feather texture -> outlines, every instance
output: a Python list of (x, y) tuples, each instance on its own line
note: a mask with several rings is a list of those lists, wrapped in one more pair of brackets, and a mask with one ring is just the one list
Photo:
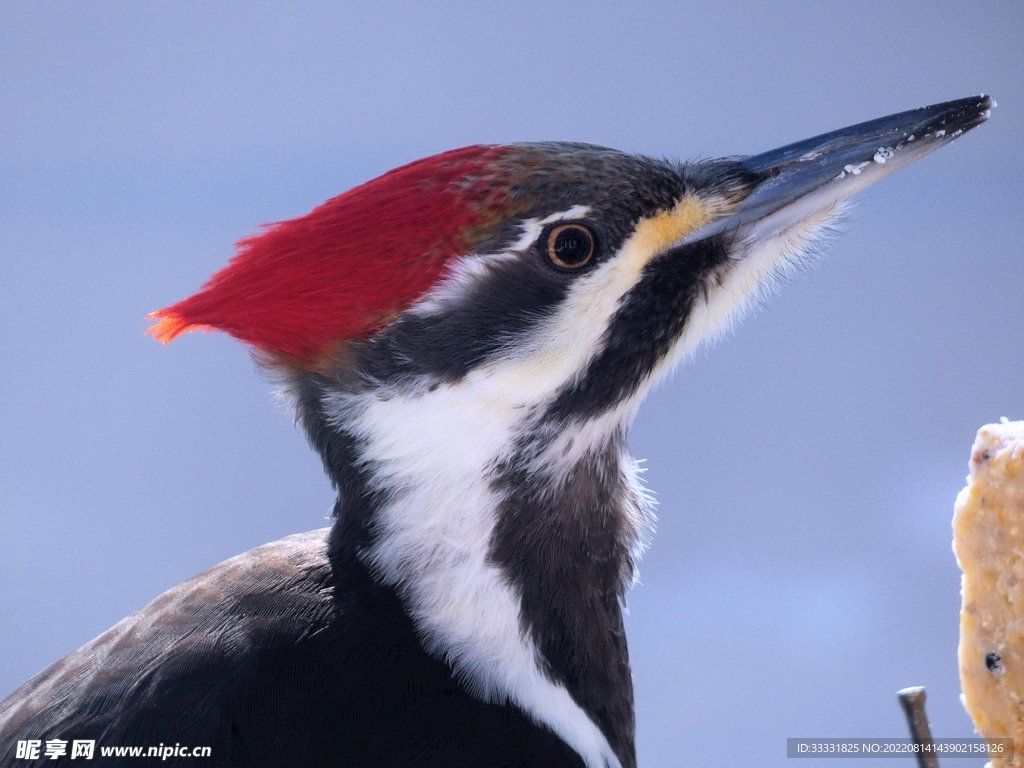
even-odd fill
[(320, 205), (304, 216), (267, 226), (261, 234), (239, 241), (235, 257), (194, 295), (148, 316), (157, 322), (148, 332), (165, 344), (187, 331), (217, 329), (304, 369), (348, 339), (362, 338), (380, 329), (435, 284), (450, 259), (466, 252), (468, 230), (489, 216), (498, 188), (490, 167), (505, 151), (504, 147), (474, 145), (416, 161), (356, 187)]

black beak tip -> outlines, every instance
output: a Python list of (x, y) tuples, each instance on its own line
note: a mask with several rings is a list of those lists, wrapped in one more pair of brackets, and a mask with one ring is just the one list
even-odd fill
[(989, 118), (996, 103), (989, 95), (983, 94), (976, 97), (970, 97), (924, 108), (925, 112), (935, 110), (938, 114), (922, 128), (926, 134), (942, 131), (949, 133), (959, 131), (965, 132), (984, 122)]

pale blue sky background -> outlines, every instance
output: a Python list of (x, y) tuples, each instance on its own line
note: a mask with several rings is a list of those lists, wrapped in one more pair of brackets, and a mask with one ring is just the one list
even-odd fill
[(905, 736), (895, 690), (925, 684), (935, 734), (966, 737), (973, 730), (957, 699), (958, 571), (949, 548), (951, 510), (977, 426), (1001, 416), (1024, 419), (1024, 2), (978, 2), (456, 3), (4, 2), (0, 5), (0, 696), (178, 582), (236, 553), (286, 534), (325, 525), (332, 494), (315, 458), (240, 345), (222, 336), (193, 335), (164, 348), (144, 336), (144, 314), (188, 295), (228, 259), (234, 241), (263, 222), (299, 215), (329, 196), (403, 162), (464, 143), (564, 138), (683, 158), (753, 152), (887, 113), (986, 91), (1000, 101), (990, 124), (866, 192), (824, 261), (651, 397), (631, 436), (661, 502), (659, 531), (630, 602), (629, 630), (636, 682), (641, 766), (784, 765), (787, 736)]

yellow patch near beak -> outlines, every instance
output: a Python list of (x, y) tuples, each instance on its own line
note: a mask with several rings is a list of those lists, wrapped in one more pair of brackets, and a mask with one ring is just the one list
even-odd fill
[(645, 261), (669, 247), (697, 229), (709, 223), (713, 217), (711, 206), (705, 201), (694, 195), (685, 195), (672, 209), (662, 211), (655, 215), (639, 222), (631, 238), (636, 252), (644, 257)]
[(610, 263), (611, 271), (618, 285), (613, 289), (610, 285), (608, 295), (614, 296), (616, 301), (631, 288), (647, 264), (657, 255), (680, 241), (694, 231), (708, 224), (718, 216), (726, 212), (729, 204), (724, 198), (705, 199), (689, 193), (680, 199), (673, 207), (641, 220), (623, 246), (618, 257)]

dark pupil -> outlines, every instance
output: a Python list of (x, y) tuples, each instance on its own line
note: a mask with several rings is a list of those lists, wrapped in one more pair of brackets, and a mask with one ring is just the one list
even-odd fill
[(589, 234), (581, 228), (567, 228), (558, 233), (555, 238), (554, 247), (555, 254), (560, 261), (566, 264), (573, 265), (581, 263), (589, 257), (591, 249)]

